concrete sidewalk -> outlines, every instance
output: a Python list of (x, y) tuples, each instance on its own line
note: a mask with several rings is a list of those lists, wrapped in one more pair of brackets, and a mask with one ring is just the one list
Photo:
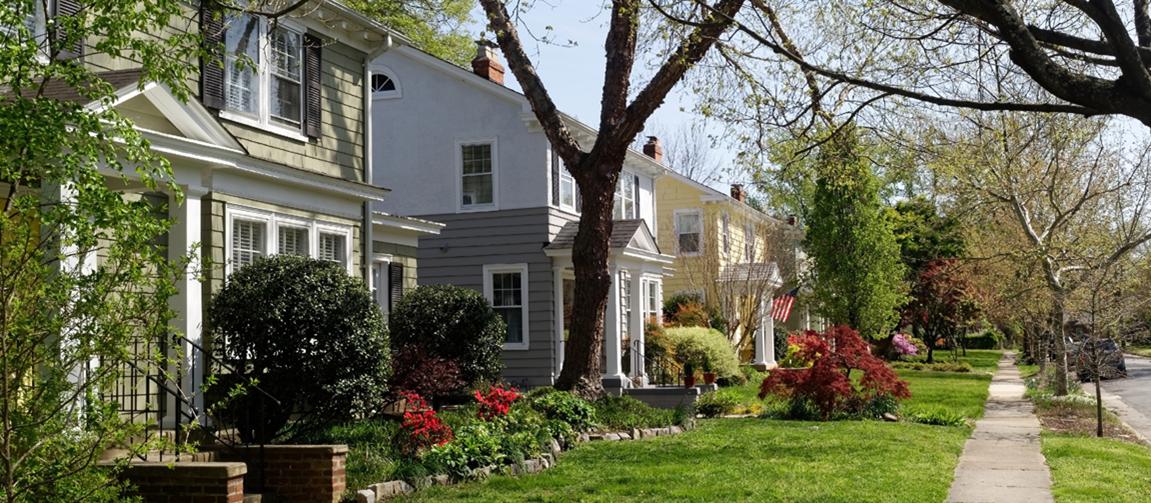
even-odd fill
[(1017, 368), (1013, 365), (1014, 355), (1009, 353), (1001, 359), (991, 384), (983, 418), (977, 422), (975, 430), (965, 445), (947, 501), (967, 503), (1018, 502), (1053, 502), (1050, 474), (1040, 448), (1040, 424), (1029, 401), (1024, 398), (1025, 386)]

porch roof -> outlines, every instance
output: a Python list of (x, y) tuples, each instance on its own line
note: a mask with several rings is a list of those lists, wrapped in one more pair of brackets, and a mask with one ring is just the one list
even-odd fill
[(783, 282), (778, 265), (774, 262), (756, 262), (754, 263), (737, 263), (728, 265), (721, 270), (718, 280), (720, 282), (735, 282), (739, 281), (758, 282), (766, 282), (774, 288), (781, 286)]
[[(674, 257), (662, 253), (659, 248), (654, 237), (643, 219), (629, 219), (627, 220), (615, 220), (613, 224), (613, 231), (609, 239), (609, 246), (614, 257), (626, 257), (639, 260), (643, 262), (667, 265), (674, 261)], [(552, 241), (543, 249), (548, 256), (557, 256), (570, 255), (572, 250), (579, 225), (579, 221), (570, 221), (563, 226)]]

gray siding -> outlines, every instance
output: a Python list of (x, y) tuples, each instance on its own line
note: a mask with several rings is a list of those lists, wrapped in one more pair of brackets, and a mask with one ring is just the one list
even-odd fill
[(523, 387), (552, 385), (555, 368), (555, 330), (553, 272), (551, 260), (542, 250), (556, 230), (552, 210), (541, 206), (537, 208), (459, 214), (423, 215), (419, 217), (447, 224), (439, 236), (421, 237), (419, 244), (419, 285), (450, 284), (483, 292), (483, 265), (488, 264), (511, 264), (526, 263), (528, 267), (528, 287), (529, 319), (528, 330), (529, 350), (504, 350), (504, 380)]

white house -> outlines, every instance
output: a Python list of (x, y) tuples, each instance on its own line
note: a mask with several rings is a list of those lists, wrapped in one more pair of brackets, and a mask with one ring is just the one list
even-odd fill
[[(471, 72), (404, 45), (382, 52), (371, 63), (371, 152), (374, 177), (388, 181), (389, 197), (373, 204), (377, 210), (404, 214), (447, 224), (438, 235), (419, 239), (420, 284), (452, 284), (482, 291), (508, 324), (504, 348), (505, 380), (527, 386), (551, 385), (560, 372), (573, 292), (571, 244), (580, 210), (576, 184), (550, 147), (524, 96), (503, 85), (503, 69), (491, 48), (481, 46)], [(659, 312), (663, 276), (673, 257), (663, 254), (656, 243), (656, 201), (653, 195), (654, 182), (667, 168), (639, 151), (630, 151), (627, 156), (616, 197), (616, 220), (611, 267), (614, 284), (607, 312), (604, 376), (606, 386), (619, 389), (646, 382), (642, 356), (643, 320)], [(566, 123), (582, 144), (591, 145), (597, 132), (567, 116)]]

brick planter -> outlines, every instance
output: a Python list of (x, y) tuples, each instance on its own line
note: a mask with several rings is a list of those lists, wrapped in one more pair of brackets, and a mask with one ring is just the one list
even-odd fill
[[(338, 503), (346, 486), (345, 466), (348, 449), (347, 445), (269, 445), (262, 448), (257, 446), (247, 446), (219, 451), (219, 455), (248, 462), (249, 474), (246, 482), (250, 491), (281, 498), (286, 501), (305, 503)], [(263, 487), (258, 487), (262, 475)]]
[(244, 463), (234, 462), (148, 462), (130, 464), (121, 476), (135, 486), (135, 492), (146, 503), (193, 502), (214, 503), (242, 503), (244, 499), (244, 480), (246, 469)]

